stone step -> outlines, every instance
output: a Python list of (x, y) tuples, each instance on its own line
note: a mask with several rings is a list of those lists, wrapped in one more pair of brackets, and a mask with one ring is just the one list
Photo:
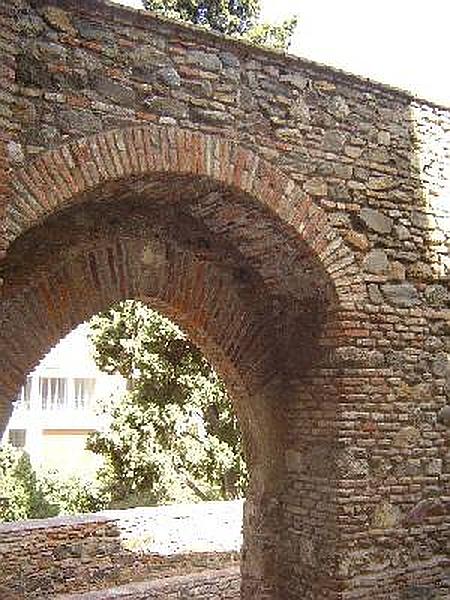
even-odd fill
[(65, 594), (56, 596), (55, 600), (173, 600), (240, 600), (240, 571), (238, 566), (219, 570), (210, 570), (192, 574), (127, 584), (117, 587), (88, 592)]

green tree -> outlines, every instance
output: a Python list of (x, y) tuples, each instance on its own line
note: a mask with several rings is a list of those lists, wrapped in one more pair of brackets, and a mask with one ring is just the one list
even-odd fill
[(61, 514), (76, 514), (82, 512), (93, 512), (106, 507), (108, 499), (97, 482), (85, 481), (76, 476), (66, 477), (55, 471), (45, 473), (40, 471), (36, 472), (31, 464), (29, 457), (24, 451), (17, 449), (10, 445), (0, 446), (0, 521), (15, 521), (33, 518), (43, 518), (55, 516)]
[(297, 17), (293, 17), (278, 25), (272, 25), (258, 22), (260, 14), (260, 0), (142, 0), (145, 8), (170, 18), (188, 22), (208, 28), (221, 33), (246, 39), (256, 44), (281, 49), (288, 49), (297, 24)]
[(26, 453), (11, 446), (7, 445), (0, 448), (0, 521), (14, 521), (32, 518), (38, 518), (56, 515), (57, 511), (46, 499), (35, 472)]
[(89, 449), (103, 456), (106, 464), (103, 475), (115, 504), (154, 504), (160, 502), (200, 499), (227, 499), (242, 495), (246, 481), (246, 469), (241, 449), (239, 429), (223, 384), (200, 352), (172, 322), (138, 302), (127, 301), (92, 319), (91, 324), (96, 362), (101, 369), (109, 373), (119, 373), (128, 381), (128, 389), (121, 397), (106, 400), (102, 408), (109, 417), (109, 423), (102, 431), (92, 434), (88, 442)]

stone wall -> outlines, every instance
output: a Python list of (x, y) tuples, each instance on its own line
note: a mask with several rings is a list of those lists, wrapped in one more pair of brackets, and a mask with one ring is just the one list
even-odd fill
[(91, 517), (56, 518), (0, 525), (0, 558), (2, 567), (0, 573), (0, 597), (4, 600), (23, 600), (52, 597), (59, 593), (80, 590), (87, 590), (104, 585), (115, 584), (121, 581), (117, 571), (117, 557), (121, 552), (119, 534), (113, 521), (97, 516)]
[(400, 91), (300, 59), (264, 50), (98, 0), (3, 0), (1, 50), (11, 56), (1, 72), (2, 85), (11, 95), (1, 95), (8, 162), (1, 184), (6, 185), (2, 248), (8, 249), (1, 263), (0, 396), (4, 421), (25, 374), (60, 337), (83, 320), (123, 298), (139, 298), (175, 319), (209, 357), (229, 388), (242, 426), (252, 479), (244, 519), (242, 598), (349, 599), (376, 593), (391, 600), (405, 600), (422, 587), (431, 596), (443, 588), (448, 567), (448, 488), (450, 480), (448, 443), (450, 375), (448, 355), (450, 293), (448, 277), (450, 151), (449, 111)]
[[(241, 503), (223, 507), (218, 503), (206, 503), (199, 506), (167, 507), (114, 511), (107, 516), (101, 513), (76, 517), (64, 517), (0, 524), (0, 557), (2, 568), (0, 575), (0, 599), (14, 600), (52, 597), (57, 594), (111, 587), (124, 583), (145, 579), (149, 585), (154, 579), (171, 578), (171, 589), (176, 590), (177, 576), (208, 571), (214, 572), (239, 565), (240, 536), (235, 533), (241, 529)], [(215, 523), (217, 529), (210, 529), (202, 535), (194, 536), (189, 526), (194, 520), (198, 531)], [(230, 516), (237, 517), (237, 522), (231, 526), (236, 535), (222, 537)], [(197, 590), (203, 586), (211, 588), (206, 580), (192, 586)], [(201, 510), (206, 512), (206, 521), (202, 523)], [(216, 580), (215, 575), (211, 580), (211, 587)], [(161, 533), (169, 525), (169, 532)], [(238, 581), (234, 573), (231, 580)], [(224, 584), (224, 591), (230, 587)]]
[(107, 600), (111, 598), (127, 600), (175, 600), (181, 598), (185, 600), (240, 600), (240, 574), (238, 568), (233, 568), (182, 577), (174, 577), (156, 582), (146, 582), (133, 584), (109, 590), (88, 593), (59, 596), (56, 600)]

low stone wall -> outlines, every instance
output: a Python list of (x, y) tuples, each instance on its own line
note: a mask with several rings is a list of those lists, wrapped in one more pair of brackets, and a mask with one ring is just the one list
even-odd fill
[(109, 600), (113, 598), (121, 600), (177, 600), (181, 599), (186, 600), (235, 600), (240, 599), (240, 575), (239, 568), (234, 568), (205, 573), (172, 578), (155, 582), (146, 582), (128, 585), (113, 589), (87, 593), (60, 596), (55, 600)]
[(241, 538), (242, 502), (211, 502), (194, 505), (183, 505), (110, 511), (89, 515), (25, 521), (18, 523), (0, 524), (0, 600), (15, 600), (44, 598), (66, 593), (90, 591), (138, 581), (168, 578), (174, 581), (177, 576), (220, 570), (238, 566)]
[(0, 600), (27, 600), (53, 596), (58, 593), (76, 590), (88, 590), (93, 588), (120, 582), (116, 560), (121, 553), (120, 536), (115, 522), (100, 516), (84, 516), (47, 519), (0, 525)]

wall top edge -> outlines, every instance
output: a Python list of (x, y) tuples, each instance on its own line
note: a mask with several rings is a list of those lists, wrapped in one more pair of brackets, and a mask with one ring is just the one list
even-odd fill
[(40, 8), (50, 5), (77, 13), (82, 16), (89, 12), (100, 16), (103, 21), (121, 21), (126, 24), (144, 29), (155, 22), (174, 31), (179, 31), (189, 35), (194, 38), (224, 48), (231, 48), (243, 55), (270, 58), (283, 62), (286, 66), (310, 69), (331, 80), (344, 82), (350, 85), (365, 87), (370, 91), (383, 95), (394, 97), (407, 104), (411, 103), (424, 104), (430, 107), (450, 112), (450, 105), (446, 105), (423, 98), (409, 91), (334, 67), (281, 51), (257, 46), (249, 42), (207, 30), (199, 26), (178, 22), (146, 10), (133, 8), (114, 3), (109, 0), (32, 0), (33, 7)]
[(80, 526), (81, 525), (96, 524), (115, 523), (117, 519), (98, 514), (75, 516), (69, 515), (40, 519), (35, 519), (13, 522), (0, 523), (0, 536), (11, 533), (19, 533), (33, 530)]

